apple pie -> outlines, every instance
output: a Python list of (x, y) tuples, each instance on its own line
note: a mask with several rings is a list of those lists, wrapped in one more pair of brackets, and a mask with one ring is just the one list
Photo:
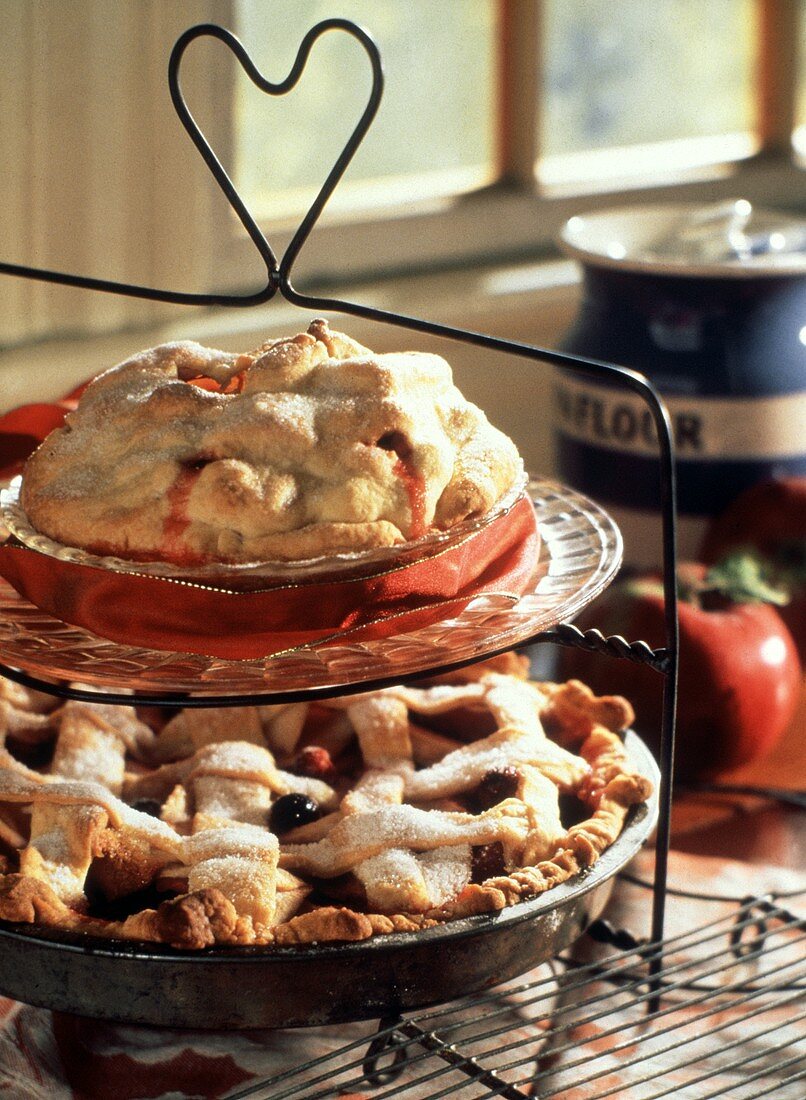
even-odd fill
[(524, 480), (518, 449), (454, 386), (450, 365), (438, 355), (416, 352), (376, 354), (316, 319), (303, 334), (270, 341), (245, 355), (222, 352), (191, 342), (170, 343), (144, 351), (95, 378), (61, 428), (54, 430), (27, 461), (20, 500), (31, 524), (40, 533), (66, 546), (137, 561), (153, 560), (183, 566), (264, 561), (293, 562), (394, 546), (484, 515)]
[(630, 705), (620, 697), (596, 697), (582, 683), (531, 683), (520, 658), (510, 655), (419, 686), (399, 686), (324, 702), (169, 712), (73, 701), (60, 704), (0, 680), (0, 919), (110, 938), (154, 942), (190, 949), (243, 944), (301, 945), (415, 931), (452, 919), (495, 911), (537, 895), (590, 867), (618, 836), (630, 808), (648, 797), (652, 784), (630, 768), (619, 732), (633, 720)]

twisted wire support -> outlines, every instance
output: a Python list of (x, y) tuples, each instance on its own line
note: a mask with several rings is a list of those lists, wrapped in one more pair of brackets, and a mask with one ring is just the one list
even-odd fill
[(669, 655), (666, 648), (653, 649), (644, 641), (629, 642), (621, 635), (604, 636), (600, 630), (594, 628), (583, 631), (571, 623), (560, 623), (555, 627), (544, 631), (540, 636), (540, 640), (621, 659), (648, 665), (660, 673), (665, 674), (669, 666)]

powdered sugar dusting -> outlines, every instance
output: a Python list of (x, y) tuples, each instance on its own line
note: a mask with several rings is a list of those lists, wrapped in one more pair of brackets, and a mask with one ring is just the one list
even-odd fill
[(365, 773), (341, 802), (341, 812), (348, 814), (365, 813), (380, 809), (385, 805), (399, 804), (403, 801), (404, 783), (403, 776), (386, 771), (373, 769)]
[(279, 850), (278, 838), (266, 829), (248, 825), (238, 825), (232, 827), (209, 829), (183, 839), (183, 850), (184, 862), (192, 865), (210, 858), (227, 855), (236, 855), (255, 860), (259, 859), (276, 860)]
[(192, 783), (196, 813), (226, 820), (226, 819), (254, 825), (264, 825), (272, 800), (272, 793), (270, 788), (262, 784), (217, 776), (196, 776)]
[(419, 859), (429, 896), (430, 904), (435, 907), (446, 904), (457, 896), (471, 880), (472, 848), (468, 845), (460, 845), (451, 848), (437, 849), (422, 854)]
[(196, 770), (214, 771), (223, 775), (241, 776), (248, 774), (270, 778), (276, 771), (274, 758), (268, 749), (243, 741), (227, 741), (206, 746), (196, 754)]
[(395, 907), (395, 903), (403, 900), (411, 908), (413, 899), (419, 894), (421, 902), (428, 903), (429, 899), (426, 885), (420, 865), (416, 856), (407, 850), (394, 848), (367, 859), (354, 868), (355, 875), (364, 886), (369, 904), (373, 907), (383, 908)]
[(405, 792), (408, 799), (416, 801), (449, 796), (471, 789), (480, 782), (488, 772), (521, 765), (532, 765), (544, 772), (562, 777), (563, 782), (569, 786), (581, 780), (587, 771), (587, 763), (547, 739), (528, 732), (514, 736), (507, 730), (451, 752), (440, 761), (420, 771), (407, 773), (405, 779)]
[[(246, 725), (224, 713), (173, 718), (139, 760), (135, 750), (149, 741), (131, 708), (71, 703), (52, 711), (47, 720), (55, 740), (52, 775), (28, 769), (0, 746), (0, 808), (13, 828), (21, 875), (51, 887), (66, 904), (87, 911), (84, 883), (94, 858), (111, 861), (93, 880), (103, 890), (105, 873), (138, 887), (155, 876), (171, 893), (216, 889), (236, 908), (237, 923), (219, 898), (179, 900), (175, 909), (199, 943), (266, 943), (279, 923), (278, 943), (366, 935), (366, 917), (345, 910), (336, 914), (318, 897), (344, 898), (344, 883), (326, 886), (323, 881), (351, 873), (362, 885), (371, 914), (422, 914), (441, 921), (476, 908), (477, 894), (468, 890), (476, 846), (501, 846), (504, 868), (536, 868), (553, 859), (553, 876), (568, 877), (577, 865), (559, 813), (559, 792), (568, 787), (593, 806), (591, 791), (604, 790), (602, 809), (585, 834), (594, 856), (616, 835), (629, 806), (644, 797), (647, 785), (621, 766), (621, 740), (601, 726), (581, 744), (582, 760), (547, 738), (539, 719), (547, 699), (578, 738), (579, 711), (596, 715), (602, 703), (578, 684), (546, 685), (544, 692), (516, 678), (485, 671), (474, 682), (425, 688), (398, 687), (308, 707), (250, 709)], [(283, 820), (308, 820), (284, 833), (282, 846), (268, 824), (276, 798), (293, 792), (315, 799), (322, 816), (292, 797)], [(278, 769), (261, 729), (287, 717), (288, 731), (276, 730), (278, 751), (290, 770)], [(156, 931), (171, 907), (125, 926), (122, 935)], [(144, 798), (143, 813), (115, 796), (126, 747), (133, 756), (123, 789), (130, 803)], [(414, 715), (452, 711), (451, 720), (418, 725)], [(519, 890), (532, 890), (527, 873), (513, 880)], [(297, 770), (333, 775), (333, 786)], [(436, 761), (417, 771), (411, 740), (415, 739), (417, 762)], [(275, 906), (278, 875), (284, 902)], [(556, 706), (556, 694), (566, 691), (564, 708)], [(500, 727), (481, 738), (491, 719)], [(288, 749), (278, 747), (288, 732)]]
[(424, 851), (444, 846), (487, 843), (498, 840), (514, 843), (522, 842), (529, 828), (526, 807), (518, 803), (509, 813), (490, 812), (476, 816), (466, 814), (424, 810), (408, 805), (388, 807), (381, 811), (346, 817), (322, 840), (306, 845), (288, 845), (283, 847), (284, 866), (299, 867), (325, 877), (338, 875), (390, 847)]
[(53, 773), (62, 777), (79, 781), (97, 782), (114, 793), (120, 793), (124, 772), (124, 746), (115, 731), (88, 727), (81, 731), (81, 739), (74, 738), (69, 741), (63, 737), (59, 738), (52, 766)]
[[(37, 531), (66, 545), (126, 558), (196, 564), (203, 562), (298, 561), (341, 552), (359, 552), (417, 538), (433, 527), (446, 531), (469, 517), (487, 513), (517, 482), (523, 468), (514, 445), (453, 387), (449, 366), (436, 356), (359, 354), (335, 358), (311, 331), (240, 356), (178, 341), (141, 353), (100, 377), (86, 390), (64, 429), (56, 429), (27, 465), (23, 486), (24, 507)], [(190, 478), (194, 460), (210, 457), (197, 479)], [(351, 343), (345, 336), (330, 333), (332, 348)], [(461, 409), (461, 416), (445, 416), (445, 407)]]

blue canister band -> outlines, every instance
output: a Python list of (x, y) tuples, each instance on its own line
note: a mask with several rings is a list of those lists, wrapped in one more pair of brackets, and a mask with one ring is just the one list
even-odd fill
[[(646, 456), (603, 448), (582, 442), (559, 433), (556, 440), (558, 465), (564, 480), (601, 502), (648, 510), (657, 510), (659, 494), (659, 468), (656, 460)], [(683, 514), (707, 516), (719, 514), (743, 490), (762, 480), (773, 477), (806, 476), (806, 455), (759, 459), (691, 460), (678, 463), (678, 509)]]

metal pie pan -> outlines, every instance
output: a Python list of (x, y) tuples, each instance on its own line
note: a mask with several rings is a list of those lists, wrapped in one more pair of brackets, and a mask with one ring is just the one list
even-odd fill
[(253, 947), (181, 952), (157, 945), (116, 942), (0, 921), (0, 991), (8, 997), (50, 1009), (114, 1021), (164, 1027), (205, 1029), (298, 1027), (376, 1018), (444, 1002), (510, 979), (546, 961), (577, 938), (603, 911), (617, 875), (648, 840), (657, 819), (658, 769), (647, 747), (630, 731), (625, 739), (633, 767), (653, 780), (655, 791), (647, 803), (633, 808), (617, 841), (602, 855), (593, 868), (535, 898), (495, 913), (462, 919), (419, 932), (378, 937), (359, 943), (314, 945), (297, 948)]

